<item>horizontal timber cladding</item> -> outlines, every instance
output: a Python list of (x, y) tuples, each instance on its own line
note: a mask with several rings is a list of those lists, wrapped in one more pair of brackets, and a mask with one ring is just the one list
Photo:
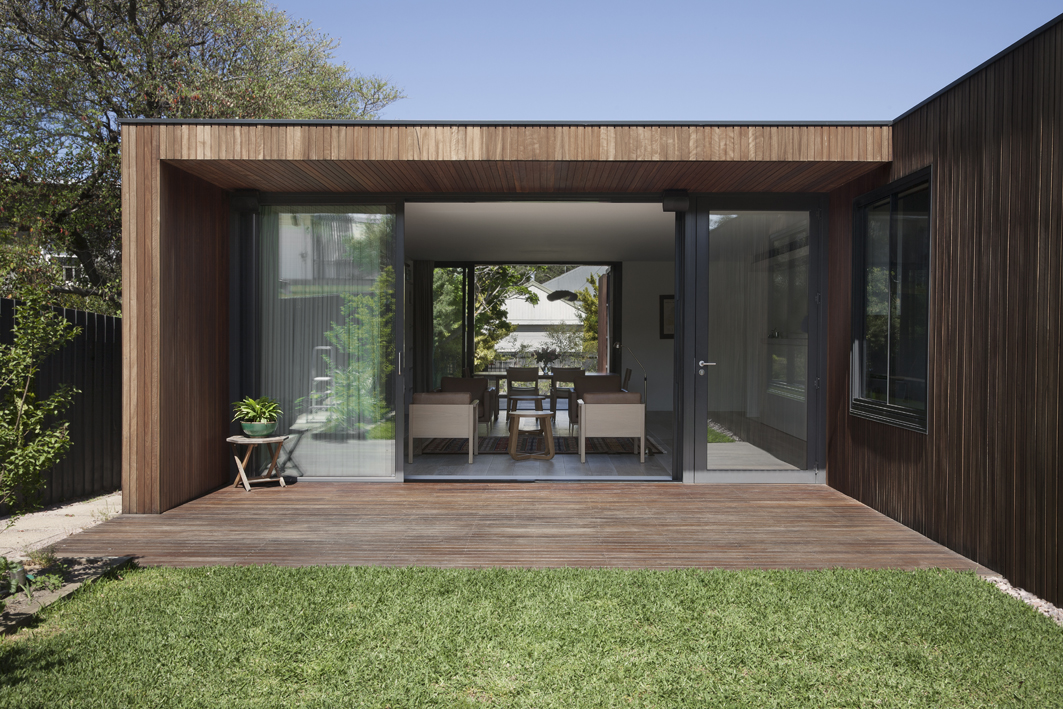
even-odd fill
[(891, 135), (889, 125), (750, 125), (718, 126), (513, 125), (491, 126), (469, 125), (424, 126), (410, 125), (344, 125), (198, 124), (127, 125), (122, 131), (149, 127), (160, 132), (160, 158), (164, 160), (405, 161), (846, 161), (882, 162), (891, 160)]
[(1058, 21), (897, 121), (894, 127), (894, 159), (888, 179), (898, 179), (930, 164), (933, 170), (929, 432), (927, 436), (847, 416), (848, 379), (839, 372), (848, 356), (851, 197), (870, 188), (866, 180), (831, 194), (831, 366), (828, 444), (829, 484), (1005, 576), (1018, 585), (1057, 604), (1063, 603), (1061, 560), (1061, 382), (1063, 333), (1063, 22)]
[(700, 192), (827, 192), (882, 164), (877, 162), (751, 161), (588, 162), (530, 161), (399, 161), (171, 160), (171, 164), (225, 189), (256, 189), (269, 192), (329, 192), (422, 195), (436, 193), (523, 193), (527, 194), (630, 193), (651, 193), (677, 188)]

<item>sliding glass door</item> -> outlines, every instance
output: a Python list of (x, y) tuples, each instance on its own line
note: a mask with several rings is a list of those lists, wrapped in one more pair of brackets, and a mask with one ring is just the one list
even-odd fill
[(258, 391), (279, 401), (284, 413), (277, 433), (291, 436), (286, 446), (292, 455), (284, 473), (326, 478), (392, 477), (396, 475), (396, 412), (401, 410), (401, 401), (397, 401), (401, 328), (396, 279), (403, 271), (396, 268), (396, 210), (389, 206), (273, 206), (262, 208), (258, 263)]

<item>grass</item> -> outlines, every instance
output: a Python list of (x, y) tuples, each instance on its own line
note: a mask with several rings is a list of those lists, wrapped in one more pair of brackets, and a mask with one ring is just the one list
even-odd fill
[(710, 424), (707, 428), (707, 443), (728, 443), (735, 442), (734, 438), (715, 428)]
[(88, 587), (47, 611), (36, 627), (0, 641), (0, 707), (149, 707), (161, 706), (230, 707), (345, 706), (390, 707), (628, 707), (896, 707), (1063, 706), (1063, 629), (970, 574), (933, 571), (630, 572), (607, 570), (440, 570), (419, 568), (325, 567), (294, 569), (271, 567), (133, 570)]

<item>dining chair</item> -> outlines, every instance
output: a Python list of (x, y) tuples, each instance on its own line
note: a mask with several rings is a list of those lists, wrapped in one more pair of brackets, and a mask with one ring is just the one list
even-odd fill
[(511, 397), (525, 395), (538, 395), (538, 369), (534, 367), (512, 367), (506, 369), (507, 394), (507, 422), (509, 418), (509, 412), (515, 410), (516, 402)]

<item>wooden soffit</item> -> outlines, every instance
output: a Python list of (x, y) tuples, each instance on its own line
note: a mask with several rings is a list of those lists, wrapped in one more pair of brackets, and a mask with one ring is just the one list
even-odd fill
[(159, 159), (226, 189), (255, 189), (272, 192), (455, 193), (632, 193), (679, 189), (701, 192), (826, 192), (892, 160), (891, 126), (877, 125), (453, 125), (200, 123), (196, 124), (132, 124), (124, 126), (157, 145)]

